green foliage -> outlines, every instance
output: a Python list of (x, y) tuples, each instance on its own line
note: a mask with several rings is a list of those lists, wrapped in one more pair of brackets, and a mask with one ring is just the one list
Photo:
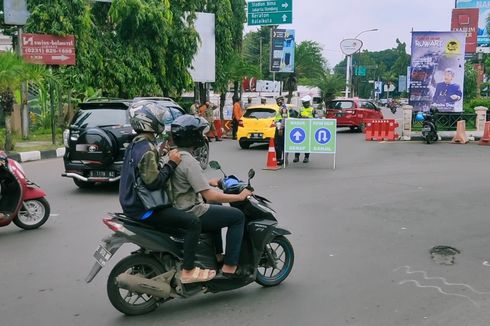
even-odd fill
[(479, 107), (477, 106), (482, 106), (490, 109), (490, 98), (486, 97), (481, 97), (483, 98), (475, 98), (468, 101), (465, 101), (464, 107), (464, 111), (470, 113), (475, 113), (474, 108)]
[(471, 63), (466, 63), (465, 66), (464, 87), (464, 99), (465, 103), (477, 97), (477, 73), (473, 67)]

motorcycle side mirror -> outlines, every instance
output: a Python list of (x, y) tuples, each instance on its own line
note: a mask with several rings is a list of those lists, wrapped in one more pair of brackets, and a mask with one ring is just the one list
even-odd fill
[(210, 161), (209, 164), (210, 167), (215, 170), (220, 170), (221, 168), (220, 164), (216, 161)]
[(252, 169), (250, 169), (248, 173), (248, 176), (249, 180), (253, 178), (254, 178), (255, 174), (255, 171)]

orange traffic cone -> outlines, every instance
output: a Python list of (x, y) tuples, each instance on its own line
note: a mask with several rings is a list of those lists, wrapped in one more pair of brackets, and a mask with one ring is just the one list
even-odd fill
[(281, 168), (280, 166), (277, 166), (277, 162), (276, 155), (275, 147), (274, 138), (270, 138), (268, 153), (266, 167), (265, 166), (264, 170), (277, 170)]
[(490, 145), (490, 122), (487, 122), (485, 123), (484, 134), (480, 140), (479, 144), (482, 145)]
[(465, 144), (469, 142), (469, 141), (466, 135), (465, 129), (465, 125), (466, 121), (462, 120), (457, 122), (457, 129), (456, 134), (452, 140), (452, 144), (453, 143)]

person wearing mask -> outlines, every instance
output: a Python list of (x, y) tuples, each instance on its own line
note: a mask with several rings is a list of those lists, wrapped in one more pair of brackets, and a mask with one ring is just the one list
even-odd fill
[(227, 228), (226, 241), (226, 247), (223, 266), (221, 272), (224, 277), (233, 277), (237, 269), (244, 230), (245, 217), (242, 211), (236, 208), (218, 205), (211, 205), (207, 203), (227, 203), (243, 201), (253, 193), (246, 189), (239, 194), (225, 194), (212, 188), (218, 186), (219, 179), (207, 180), (204, 175), (199, 163), (191, 154), (195, 148), (203, 145), (205, 141), (203, 131), (209, 126), (205, 120), (188, 115), (184, 115), (177, 118), (171, 125), (171, 135), (174, 143), (181, 153), (182, 162), (178, 166), (171, 178), (171, 195), (175, 207), (192, 214), (200, 219), (203, 232), (220, 234), (222, 228)]
[(233, 98), (232, 121), (232, 139), (235, 140), (237, 139), (237, 133), (239, 125), (239, 122), (242, 116), (241, 106), (240, 104), (240, 100), (237, 96)]
[(135, 191), (135, 183), (138, 177), (149, 190), (165, 189), (165, 185), (182, 161), (180, 152), (176, 150), (169, 150), (167, 164), (162, 154), (167, 152), (169, 148), (162, 147), (158, 150), (156, 139), (165, 129), (163, 121), (166, 108), (153, 101), (140, 101), (132, 104), (130, 108), (130, 123), (137, 135), (127, 149), (122, 167), (119, 191), (119, 200), (125, 215), (157, 229), (163, 231), (170, 227), (185, 230), (183, 249), (184, 247), (183, 267), (181, 273), (181, 283), (207, 282), (216, 276), (216, 271), (196, 268), (194, 264), (196, 249), (201, 231), (200, 220), (193, 215), (172, 207), (147, 211)]
[(289, 119), (289, 114), (288, 109), (284, 101), (284, 97), (280, 96), (276, 98), (276, 103), (278, 107), (278, 110), (276, 114), (275, 120), (276, 126), (274, 140), (275, 138), (275, 146), (277, 165), (283, 165), (284, 161), (284, 143), (285, 141), (284, 136), (285, 122), (288, 117)]
[[(308, 96), (305, 96), (301, 99), (303, 107), (301, 111), (300, 110), (299, 118), (306, 119), (310, 119), (314, 118), (314, 110), (311, 104), (312, 99), (311, 96), (307, 95)], [(304, 156), (303, 163), (308, 163), (309, 161), (310, 153), (305, 153)], [(295, 163), (299, 162), (300, 157), (300, 153), (295, 153), (295, 157), (293, 160), (294, 164)]]

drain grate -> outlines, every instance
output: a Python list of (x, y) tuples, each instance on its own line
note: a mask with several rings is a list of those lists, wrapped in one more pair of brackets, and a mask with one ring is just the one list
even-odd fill
[(444, 265), (453, 265), (455, 262), (455, 255), (459, 254), (462, 252), (461, 251), (453, 247), (447, 246), (436, 246), (430, 249), (430, 251), (431, 257), (433, 261), (439, 264)]

